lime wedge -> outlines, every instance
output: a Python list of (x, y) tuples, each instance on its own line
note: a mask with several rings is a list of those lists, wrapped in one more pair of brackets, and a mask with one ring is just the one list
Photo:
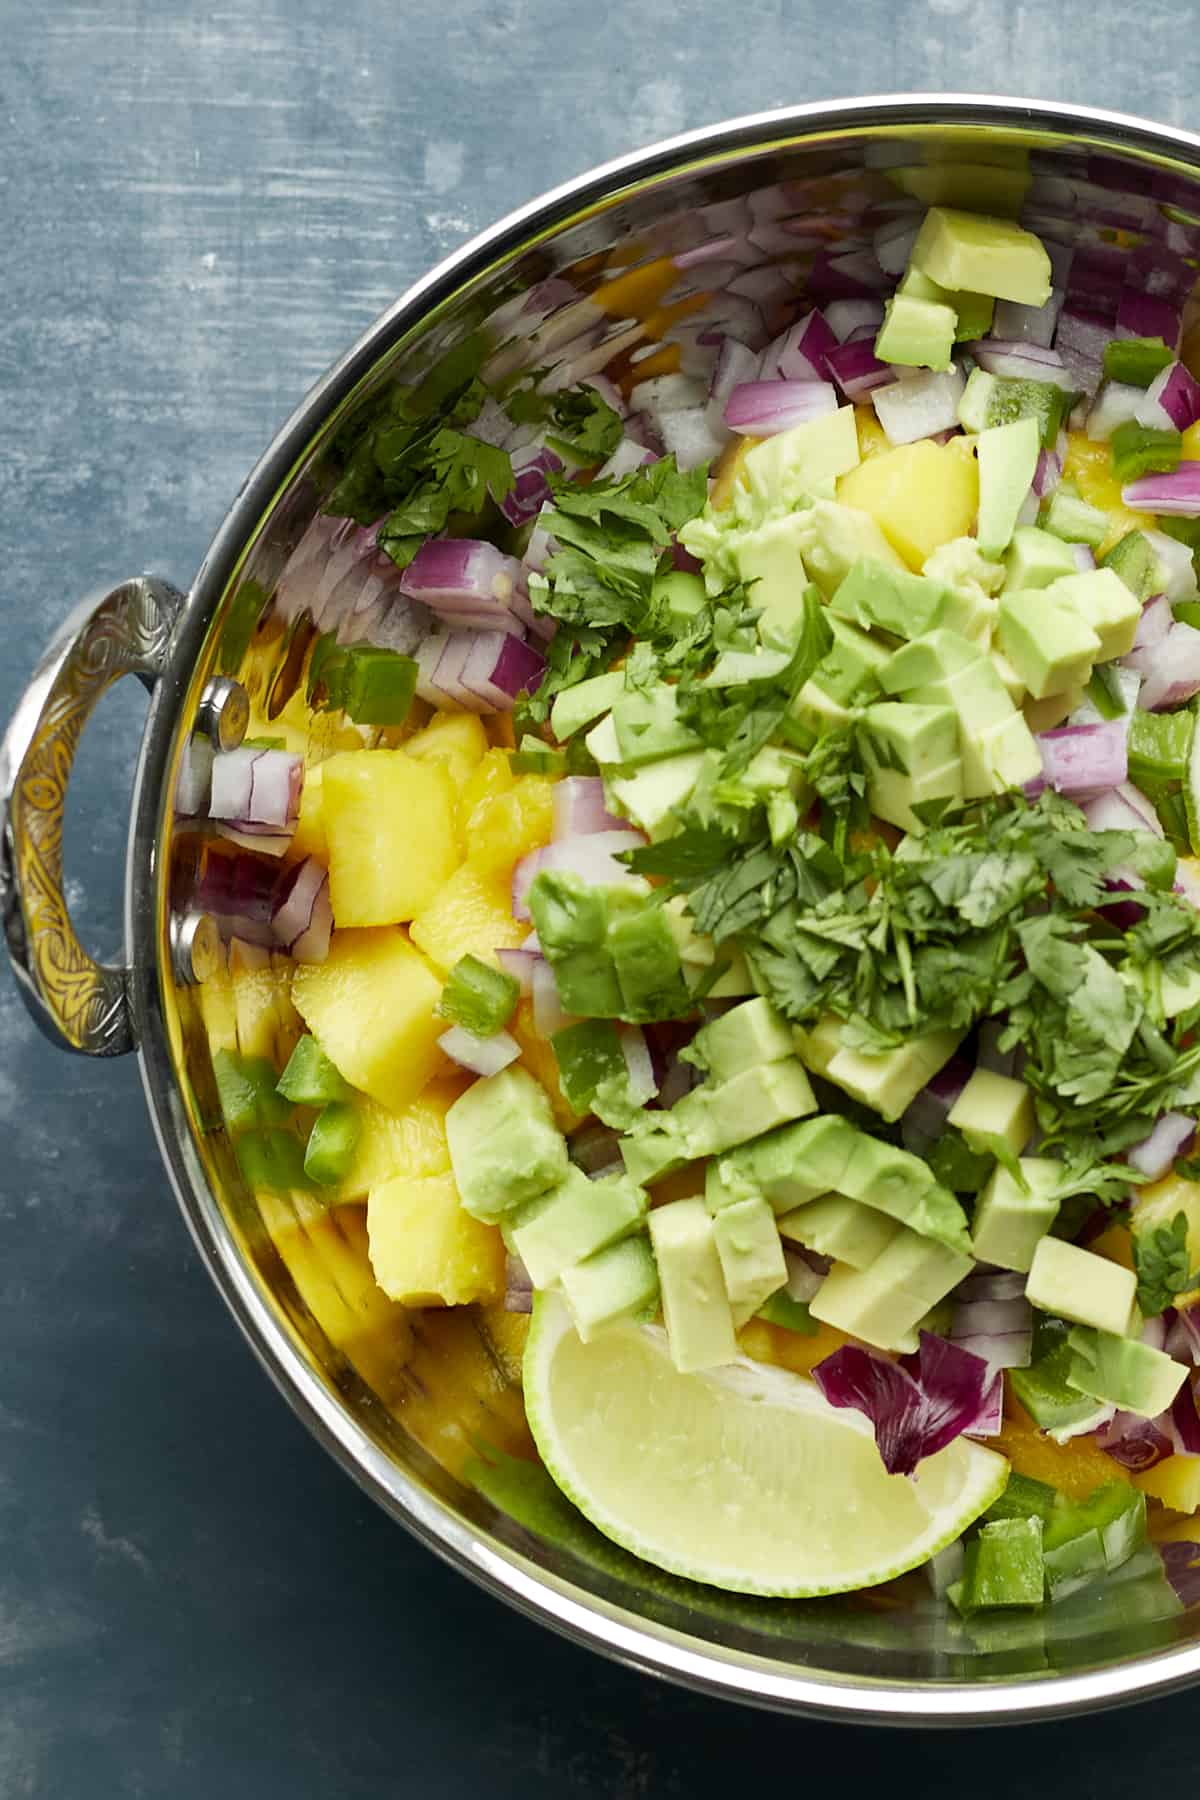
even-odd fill
[(869, 1422), (860, 1414), (831, 1407), (808, 1378), (744, 1359), (702, 1374), (678, 1374), (671, 1361), (665, 1333), (658, 1326), (620, 1325), (582, 1343), (560, 1296), (538, 1294), (523, 1366), (527, 1416), (542, 1460), (561, 1490), (600, 1531), (644, 1560), (675, 1574), (735, 1592), (784, 1597), (825, 1595), (876, 1585), (918, 1565), (956, 1538), (1004, 1489), (1009, 1468), (1004, 1457), (963, 1437), (921, 1463), (912, 1479), (885, 1473)]

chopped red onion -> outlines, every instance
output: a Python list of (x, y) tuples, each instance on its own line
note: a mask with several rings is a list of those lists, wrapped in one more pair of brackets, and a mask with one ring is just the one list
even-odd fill
[(608, 812), (605, 802), (604, 784), (600, 777), (572, 776), (557, 782), (553, 791), (554, 837), (558, 841), (604, 832), (628, 830), (628, 822)]
[(334, 922), (330, 896), (328, 872), (315, 858), (310, 857), (281, 874), (272, 920), (272, 931), (275, 939), (297, 962), (320, 963), (326, 961)]
[(185, 743), (181, 759), (175, 794), (175, 813), (181, 817), (196, 817), (206, 812), (208, 808), (215, 749), (209, 737), (192, 734)]
[(958, 425), (958, 405), (966, 382), (960, 367), (955, 367), (946, 372), (922, 371), (873, 390), (870, 397), (880, 423), (890, 442), (896, 445), (911, 443), (921, 438), (956, 429)]
[(868, 335), (873, 339), (883, 321), (884, 311), (883, 301), (875, 299), (843, 299), (830, 302), (823, 310), (825, 322), (838, 341), (843, 344), (862, 335)]
[(1147, 1471), (1172, 1453), (1171, 1440), (1150, 1420), (1128, 1412), (1117, 1410), (1110, 1421), (1094, 1433), (1096, 1445), (1122, 1467), (1135, 1472)]
[(1182, 362), (1174, 361), (1157, 375), (1145, 392), (1145, 410), (1137, 413), (1138, 422), (1148, 425), (1163, 425), (1183, 431), (1200, 419), (1200, 386)]
[(1164, 638), (1147, 650), (1138, 652), (1141, 670), (1145, 677), (1139, 698), (1142, 710), (1155, 711), (1176, 706), (1200, 693), (1200, 631), (1180, 620), (1172, 624)]
[(974, 1423), (964, 1429), (963, 1435), (974, 1438), (996, 1437), (1003, 1429), (1004, 1384), (1002, 1375), (998, 1370)]
[(1159, 566), (1159, 574), (1166, 600), (1171, 604), (1196, 596), (1197, 582), (1192, 553), (1189, 546), (1153, 528), (1144, 528), (1143, 534), (1153, 547)]
[(304, 776), (303, 757), (281, 750), (242, 748), (215, 754), (212, 765), (210, 807), (210, 817), (230, 823), (242, 836), (273, 836), (294, 831)]
[(1184, 461), (1172, 473), (1150, 474), (1125, 485), (1122, 489), (1122, 501), (1127, 507), (1154, 512), (1164, 516), (1200, 517), (1200, 461)]
[(550, 495), (548, 475), (562, 471), (562, 459), (544, 446), (531, 445), (512, 454), (514, 486), (500, 503), (500, 510), (510, 524), (519, 525), (536, 515)]
[(789, 1298), (801, 1304), (807, 1304), (817, 1294), (824, 1280), (824, 1273), (797, 1248), (787, 1244), (782, 1250), (787, 1271), (785, 1290)]
[(1072, 544), (1070, 548), (1079, 572), (1086, 573), (1095, 569), (1097, 565), (1094, 551), (1087, 544)]
[(749, 299), (766, 317), (770, 317), (771, 310), (794, 297), (795, 283), (786, 270), (773, 264), (741, 269), (726, 285), (728, 292)]
[(214, 916), (224, 939), (237, 938), (256, 945), (271, 945), (276, 941), (271, 926), (280, 874), (278, 867), (263, 861), (259, 856), (247, 854), (223, 855), (208, 849), (205, 854), (195, 891), (195, 905)]
[(901, 1132), (905, 1143), (911, 1150), (919, 1142), (918, 1154), (938, 1139), (945, 1130), (949, 1114), (962, 1092), (973, 1071), (969, 1061), (956, 1055), (938, 1071), (913, 1099), (901, 1117)]
[(461, 625), (465, 614), (495, 625), (496, 617), (509, 613), (514, 592), (520, 586), (523, 575), (522, 565), (484, 540), (435, 538), (424, 543), (403, 574), (402, 588), (452, 625)]
[(1118, 427), (1137, 419), (1145, 398), (1145, 391), (1136, 385), (1107, 380), (1102, 385), (1087, 414), (1086, 433), (1090, 441), (1108, 441)]
[(217, 836), (241, 849), (276, 858), (284, 856), (291, 846), (294, 828), (279, 832), (266, 828), (257, 828), (252, 831), (243, 830), (227, 822), (214, 822)]
[(369, 641), (379, 648), (391, 649), (403, 655), (414, 655), (431, 628), (432, 616), (424, 606), (408, 598), (397, 587), (392, 590), (386, 610), (370, 630)]
[(1200, 1544), (1182, 1539), (1156, 1545), (1166, 1578), (1183, 1608), (1189, 1609), (1200, 1600)]
[(874, 353), (873, 337), (864, 337), (853, 341), (843, 342), (826, 353), (825, 362), (827, 369), (848, 400), (856, 401), (868, 395), (871, 391), (895, 380), (895, 372), (892, 366), (879, 360)]
[(463, 667), (460, 679), (463, 686), (484, 701), (486, 710), (511, 711), (520, 692), (535, 692), (545, 672), (545, 659), (535, 647), (512, 635), (487, 631), (471, 634), (473, 642)]
[(1033, 1332), (1033, 1309), (1023, 1294), (1005, 1298), (984, 1298), (957, 1302), (955, 1307), (950, 1334), (951, 1341), (989, 1363), (993, 1370), (1029, 1366), (1032, 1354)]
[(898, 278), (905, 272), (920, 226), (920, 221), (913, 222), (909, 217), (901, 216), (888, 219), (876, 229), (872, 241), (872, 249), (875, 260), (886, 273)]
[(593, 1122), (579, 1128), (568, 1140), (568, 1151), (571, 1161), (592, 1179), (623, 1167), (620, 1136), (612, 1127)]
[(462, 670), (472, 647), (472, 634), (465, 631), (441, 631), (431, 635), (419, 646), (415, 659), (419, 668), (415, 692), (419, 698), (436, 707), (452, 706), (463, 710), (481, 713), (486, 710), (485, 702), (462, 685)]
[(615, 857), (623, 852), (643, 846), (647, 840), (641, 832), (629, 829), (596, 833), (559, 841), (530, 853), (515, 866), (512, 887), (512, 909), (514, 918), (525, 920), (531, 917), (527, 902), (528, 892), (536, 875), (545, 868), (574, 873), (589, 884), (627, 886), (636, 882), (641, 892), (641, 884)]
[(1126, 1153), (1127, 1160), (1131, 1166), (1152, 1180), (1156, 1180), (1170, 1169), (1176, 1157), (1187, 1153), (1196, 1133), (1195, 1121), (1178, 1112), (1169, 1112), (1162, 1115), (1146, 1138), (1131, 1146)]
[(1164, 1349), (1177, 1360), (1193, 1364), (1200, 1362), (1200, 1307), (1169, 1309), (1170, 1323)]
[(526, 998), (532, 994), (534, 968), (541, 959), (539, 952), (523, 948), (502, 948), (496, 950), (495, 955), (498, 966), (517, 981), (521, 995)]
[(838, 342), (820, 310), (812, 310), (804, 315), (784, 333), (769, 344), (763, 353), (760, 372), (760, 379), (815, 382), (827, 380), (825, 356)]
[(532, 1312), (533, 1296), (532, 1282), (523, 1261), (517, 1256), (510, 1252), (505, 1256), (505, 1290), (503, 1302), (503, 1310), (513, 1313), (527, 1314)]
[(619, 479), (639, 468), (658, 460), (655, 454), (628, 436), (623, 436), (613, 452), (597, 473), (597, 480), (612, 480)]
[(1128, 718), (1094, 725), (1069, 725), (1038, 734), (1036, 740), (1041, 753), (1045, 783), (1070, 799), (1089, 798), (1121, 785), (1128, 776)]
[(1167, 300), (1180, 307), (1190, 295), (1195, 284), (1195, 269), (1191, 264), (1162, 245), (1144, 241), (1132, 250), (1127, 269), (1127, 281), (1131, 288), (1145, 295)]
[(1034, 497), (1039, 500), (1047, 498), (1055, 491), (1061, 482), (1063, 467), (1063, 460), (1056, 451), (1049, 451), (1043, 448), (1039, 453), (1032, 484), (1032, 492)]
[(1171, 1433), (1177, 1451), (1189, 1456), (1200, 1455), (1200, 1416), (1197, 1412), (1193, 1387), (1190, 1379), (1184, 1382), (1176, 1394), (1169, 1413)]
[[(824, 300), (847, 297), (861, 297), (890, 292), (894, 285), (892, 278), (881, 268), (873, 252), (865, 249), (834, 254), (822, 248), (815, 258), (806, 283), (810, 295)], [(801, 229), (812, 227), (812, 219), (799, 221)]]
[(1054, 345), (1071, 377), (1068, 384), (1090, 394), (1095, 392), (1100, 383), (1104, 349), (1113, 336), (1111, 323), (1100, 321), (1093, 313), (1076, 310), (1069, 302), (1060, 314)]
[(976, 1304), (985, 1301), (1007, 1301), (1025, 1297), (1026, 1276), (1019, 1272), (1003, 1270), (985, 1270), (982, 1265), (977, 1265), (976, 1270), (959, 1284), (952, 1296), (956, 1304)]
[(855, 1345), (844, 1345), (812, 1370), (813, 1377), (829, 1404), (862, 1412), (872, 1422), (881, 1459), (890, 1474), (911, 1474), (923, 1458), (934, 1454), (962, 1434), (993, 1423), (998, 1377), (994, 1377), (986, 1361), (932, 1334), (921, 1331), (917, 1371), (915, 1375), (898, 1364)]
[(573, 1015), (568, 1014), (562, 1006), (555, 975), (550, 964), (539, 958), (532, 972), (533, 1025), (539, 1036), (548, 1039), (555, 1033), (573, 1022)]
[(1076, 384), (1070, 376), (1058, 351), (1028, 342), (986, 338), (971, 343), (968, 348), (981, 367), (994, 375), (1015, 379), (1030, 379), (1054, 384), (1066, 391), (1074, 391)]
[(1178, 348), (1181, 331), (1181, 314), (1178, 308), (1169, 301), (1127, 286), (1122, 292), (1116, 316), (1116, 335), (1120, 337), (1159, 338), (1173, 351)]
[[(1154, 647), (1166, 638), (1174, 622), (1170, 604), (1162, 593), (1150, 597), (1144, 604), (1139, 618), (1134, 641), (1134, 651), (1140, 652)], [(1140, 663), (1134, 671), (1141, 673)]]
[(838, 399), (832, 384), (814, 379), (773, 379), (748, 382), (734, 387), (725, 406), (724, 423), (735, 431), (745, 435), (771, 436), (838, 410)]
[(480, 1037), (459, 1026), (454, 1026), (438, 1038), (438, 1045), (453, 1061), (481, 1076), (488, 1077), (496, 1074), (516, 1060), (520, 1054), (519, 1046), (509, 1034), (502, 1030), (485, 1037)]
[(1133, 784), (1126, 782), (1108, 792), (1082, 802), (1082, 809), (1090, 831), (1147, 831), (1159, 837), (1164, 835), (1162, 827), (1150, 802)]
[(1054, 286), (1048, 300), (1041, 306), (1026, 305), (1005, 300), (998, 301), (995, 308), (992, 330), (997, 339), (1049, 348), (1052, 343), (1055, 330), (1064, 299), (1063, 289)]
[(666, 450), (673, 455), (680, 470), (687, 471), (714, 460), (720, 455), (728, 441), (728, 434), (724, 431), (717, 432), (707, 421), (702, 410), (660, 414), (657, 422)]
[(722, 341), (713, 370), (706, 410), (706, 420), (711, 430), (719, 430), (724, 421), (725, 407), (732, 393), (740, 386), (758, 380), (761, 356), (734, 338), (726, 337)]

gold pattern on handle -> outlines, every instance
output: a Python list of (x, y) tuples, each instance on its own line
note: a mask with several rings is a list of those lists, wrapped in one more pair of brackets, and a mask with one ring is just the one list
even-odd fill
[(166, 583), (140, 578), (121, 584), (99, 603), (61, 657), (28, 744), (17, 766), (8, 808), (8, 876), (12, 891), (5, 906), (11, 946), (16, 924), (21, 940), (24, 994), (73, 1049), (89, 1055), (117, 1055), (133, 1047), (124, 969), (99, 964), (84, 951), (72, 926), (63, 891), (63, 831), (66, 788), (83, 727), (103, 692), (126, 673), (152, 678), (163, 667), (181, 596)]

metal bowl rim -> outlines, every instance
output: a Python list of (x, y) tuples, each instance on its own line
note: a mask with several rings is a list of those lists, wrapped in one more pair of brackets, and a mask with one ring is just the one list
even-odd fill
[(170, 1103), (177, 1085), (159, 993), (157, 931), (160, 916), (165, 783), (179, 724), (179, 705), (211, 614), (277, 492), (318, 429), (391, 345), (472, 279), (587, 206), (609, 200), (631, 184), (817, 133), (911, 127), (1009, 128), (1177, 160), (1200, 172), (1200, 135), (1113, 111), (998, 96), (918, 92), (821, 101), (749, 115), (668, 138), (596, 167), (527, 203), (460, 247), (404, 292), (310, 390), (246, 477), (191, 585), (176, 637), (171, 676), (159, 683), (147, 715), (134, 790), (127, 862), (125, 932), (132, 973), (130, 986), (143, 1084), (158, 1145), (190, 1232), (215, 1283), (263, 1367), (308, 1429), (364, 1491), (447, 1563), (528, 1617), (612, 1659), (707, 1694), (807, 1716), (880, 1724), (944, 1726), (1041, 1720), (1162, 1695), (1200, 1679), (1200, 1643), (1089, 1671), (992, 1682), (941, 1684), (861, 1679), (787, 1670), (765, 1658), (704, 1646), (680, 1632), (654, 1625), (546, 1573), (506, 1543), (489, 1541), (395, 1464), (324, 1387), (258, 1289), (195, 1159), (188, 1157)]

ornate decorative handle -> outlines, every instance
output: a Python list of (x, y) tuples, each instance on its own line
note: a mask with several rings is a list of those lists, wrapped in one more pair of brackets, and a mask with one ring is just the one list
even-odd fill
[(134, 1047), (125, 968), (97, 963), (83, 949), (72, 926), (63, 891), (62, 839), (66, 788), (83, 726), (103, 693), (124, 674), (137, 674), (149, 688), (164, 669), (173, 628), (185, 597), (165, 580), (143, 575), (82, 603), (66, 620), (46, 650), (16, 710), (0, 749), (0, 916), (20, 991), (36, 1024), (57, 1045), (86, 1055), (120, 1055)]

